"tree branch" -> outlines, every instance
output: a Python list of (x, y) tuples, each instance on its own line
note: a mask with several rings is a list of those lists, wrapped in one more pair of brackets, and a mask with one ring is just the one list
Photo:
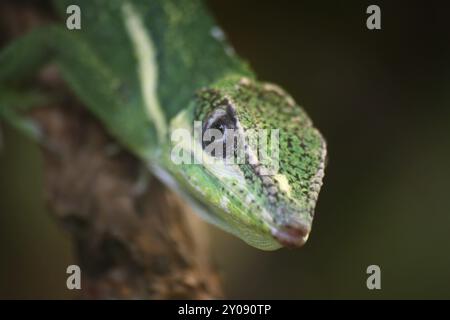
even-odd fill
[[(138, 184), (140, 164), (137, 159), (115, 144), (101, 126), (69, 92), (65, 87), (54, 68), (49, 67), (43, 72), (37, 82), (40, 87), (64, 97), (61, 102), (38, 109), (31, 114), (39, 124), (45, 135), (46, 145), (43, 149), (45, 177), (45, 193), (48, 205), (59, 224), (68, 231), (72, 237), (82, 273), (83, 298), (154, 298), (158, 299), (175, 298), (216, 298), (222, 296), (220, 282), (207, 257), (204, 232), (189, 208), (171, 191), (154, 178), (150, 178), (147, 188), (142, 193)], [(11, 2), (1, 4), (1, 16), (6, 25), (2, 26), (2, 34), (9, 38), (14, 37), (47, 18), (46, 13), (30, 4), (18, 6)], [(201, 235), (195, 239), (194, 234)]]

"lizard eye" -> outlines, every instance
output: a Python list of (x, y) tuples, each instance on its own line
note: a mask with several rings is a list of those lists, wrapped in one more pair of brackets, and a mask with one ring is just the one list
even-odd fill
[(234, 123), (234, 119), (230, 118), (227, 114), (224, 114), (211, 121), (208, 128), (206, 129), (216, 129), (220, 131), (223, 135), (225, 133), (226, 129), (234, 129), (235, 127)]
[(229, 134), (228, 130), (234, 130), (236, 127), (236, 120), (233, 111), (229, 108), (218, 108), (211, 113), (203, 124), (202, 133), (203, 136), (202, 143), (203, 150), (209, 151), (212, 156), (220, 158), (225, 158), (226, 152), (227, 135)]

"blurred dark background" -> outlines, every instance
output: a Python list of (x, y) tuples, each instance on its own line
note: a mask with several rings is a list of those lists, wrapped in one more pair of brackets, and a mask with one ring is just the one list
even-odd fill
[[(447, 6), (444, 1), (313, 1), (209, 0), (209, 5), (237, 52), (247, 60), (263, 80), (281, 84), (305, 108), (328, 141), (329, 159), (325, 180), (317, 208), (313, 231), (307, 245), (299, 250), (259, 251), (210, 226), (214, 259), (221, 271), (227, 296), (231, 298), (450, 298), (450, 197), (448, 184), (450, 180), (450, 29)], [(65, 288), (66, 266), (75, 262), (68, 237), (56, 225), (43, 206), (41, 160), (38, 148), (27, 139), (9, 128), (3, 128), (4, 147), (0, 153), (0, 298), (70, 298), (74, 295)], [(382, 30), (371, 31), (366, 28), (366, 7), (371, 4), (380, 5), (382, 14)], [(380, 265), (382, 290), (369, 291), (366, 287), (366, 267), (372, 264)]]

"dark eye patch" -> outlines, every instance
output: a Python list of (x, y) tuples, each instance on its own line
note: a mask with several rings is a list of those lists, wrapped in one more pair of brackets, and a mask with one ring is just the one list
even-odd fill
[(223, 133), (221, 134), (224, 134), (226, 129), (235, 129), (235, 120), (227, 115), (220, 117), (213, 122), (208, 129), (217, 129)]
[[(208, 130), (215, 129), (220, 131), (222, 135), (222, 139), (216, 141), (214, 137), (209, 141), (204, 141), (207, 139), (202, 139), (202, 148), (204, 149), (208, 146), (214, 143), (221, 143), (223, 148), (222, 151), (223, 151), (221, 156), (224, 157), (225, 156), (226, 132), (228, 130), (235, 130), (237, 121), (236, 119), (234, 110), (228, 105), (217, 107), (213, 112), (211, 112), (208, 116), (206, 120), (204, 121), (202, 129), (202, 137), (205, 137), (205, 133)], [(216, 156), (214, 150), (211, 155)]]

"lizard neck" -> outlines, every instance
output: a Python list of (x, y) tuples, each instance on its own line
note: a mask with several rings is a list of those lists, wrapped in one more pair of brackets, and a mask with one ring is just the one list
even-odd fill
[[(182, 110), (186, 108), (197, 90), (213, 83), (231, 73), (238, 73), (244, 76), (252, 77), (252, 73), (247, 65), (235, 53), (226, 40), (224, 34), (213, 19), (201, 0), (165, 0), (163, 1), (133, 1), (140, 12), (144, 13), (143, 20), (155, 45), (156, 54), (155, 54), (158, 73), (157, 78), (157, 93), (160, 104), (163, 108), (166, 119), (170, 120)], [(147, 10), (151, 14), (144, 14)], [(145, 5), (140, 6), (141, 2)]]
[(197, 91), (232, 75), (246, 76), (252, 78), (253, 74), (245, 63), (236, 55), (234, 51), (226, 41), (223, 33), (210, 16), (200, 0), (179, 0), (149, 1), (131, 0), (124, 3), (122, 8), (124, 24), (130, 39), (137, 62), (139, 81), (143, 98), (143, 103), (146, 107), (148, 116), (153, 123), (159, 146), (163, 148), (171, 134), (169, 127), (173, 119), (181, 114), (185, 117), (189, 117), (186, 112)]

